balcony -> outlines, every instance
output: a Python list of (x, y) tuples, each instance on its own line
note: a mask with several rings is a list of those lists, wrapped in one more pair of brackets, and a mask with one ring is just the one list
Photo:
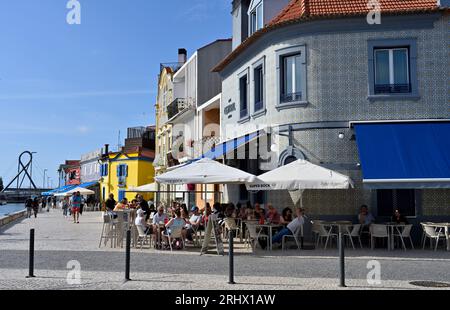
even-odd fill
[(410, 93), (411, 91), (411, 84), (375, 84), (375, 86), (374, 90), (375, 94), (385, 94)]
[(187, 102), (189, 101), (185, 98), (178, 98), (168, 105), (167, 110), (169, 122), (170, 121), (174, 119), (178, 116), (187, 111), (193, 109), (193, 104)]

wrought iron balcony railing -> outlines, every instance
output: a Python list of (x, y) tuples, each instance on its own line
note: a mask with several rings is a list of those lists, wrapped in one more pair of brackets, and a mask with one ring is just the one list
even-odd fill
[(186, 98), (178, 98), (168, 105), (167, 109), (168, 115), (168, 119), (171, 120), (177, 116), (181, 113), (185, 111), (193, 108), (193, 106), (191, 103), (190, 104)]
[(411, 84), (375, 84), (375, 88), (374, 90), (375, 94), (386, 94), (403, 93), (407, 93), (411, 92)]
[(280, 99), (281, 103), (289, 103), (299, 101), (303, 100), (302, 99), (302, 92), (295, 92), (297, 93), (293, 93), (281, 94)]

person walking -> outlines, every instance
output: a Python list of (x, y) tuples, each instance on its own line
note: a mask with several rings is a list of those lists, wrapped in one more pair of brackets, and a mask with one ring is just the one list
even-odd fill
[(63, 212), (63, 215), (66, 219), (68, 217), (69, 205), (69, 201), (68, 197), (64, 197), (64, 198), (61, 202), (61, 204)]
[(80, 224), (79, 223), (79, 214), (81, 206), (81, 197), (80, 192), (77, 192), (73, 194), (71, 201), (73, 218), (74, 218), (74, 223)]
[(26, 208), (27, 212), (27, 217), (28, 219), (31, 218), (33, 207), (33, 201), (31, 197), (27, 199), (25, 203)]
[(34, 212), (34, 217), (37, 218), (37, 216), (39, 209), (39, 201), (38, 197), (35, 197), (32, 204), (32, 208)]

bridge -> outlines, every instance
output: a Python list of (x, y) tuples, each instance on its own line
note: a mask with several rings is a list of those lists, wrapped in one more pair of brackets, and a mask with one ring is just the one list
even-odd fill
[[(1, 195), (5, 197), (7, 202), (12, 203), (20, 203), (24, 202), (29, 198), (33, 196), (41, 196), (43, 192), (49, 191), (49, 189), (38, 188), (32, 178), (33, 152), (26, 151), (19, 155), (18, 162), (19, 162), (18, 167), (17, 174), (7, 186), (1, 191)], [(29, 181), (29, 188), (24, 188), (25, 179)], [(28, 161), (24, 161), (24, 156), (28, 156)]]

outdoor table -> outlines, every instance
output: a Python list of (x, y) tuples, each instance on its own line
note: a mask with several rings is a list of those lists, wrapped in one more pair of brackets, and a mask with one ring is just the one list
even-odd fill
[[(328, 236), (330, 236), (332, 232), (333, 228), (337, 228), (338, 231), (336, 232), (346, 232), (350, 235), (351, 233), (349, 229), (349, 227), (353, 226), (354, 225), (352, 222), (348, 221), (334, 221), (330, 222), (321, 222), (320, 225), (324, 226), (328, 226), (332, 228), (327, 231), (328, 232)], [(345, 231), (343, 231), (342, 228), (345, 228)]]
[(406, 227), (406, 224), (401, 224), (389, 222), (389, 223), (382, 224), (385, 225), (388, 227), (388, 249), (389, 251), (393, 251), (395, 248), (394, 231), (396, 230), (401, 236), (402, 231), (399, 229)]
[(161, 223), (156, 224), (157, 228), (157, 231), (155, 233), (155, 248), (158, 248), (158, 245), (161, 245), (162, 248), (162, 232), (166, 230), (165, 224), (160, 222)]
[(444, 228), (445, 232), (446, 239), (447, 243), (447, 251), (450, 251), (450, 223), (437, 223), (432, 225), (430, 225), (439, 228)]
[(269, 237), (268, 246), (270, 251), (274, 250), (273, 249), (272, 239), (273, 237), (273, 228), (277, 228), (282, 227), (284, 226), (280, 224), (261, 224), (257, 223), (256, 226), (257, 227), (263, 228), (267, 228), (269, 232)]

